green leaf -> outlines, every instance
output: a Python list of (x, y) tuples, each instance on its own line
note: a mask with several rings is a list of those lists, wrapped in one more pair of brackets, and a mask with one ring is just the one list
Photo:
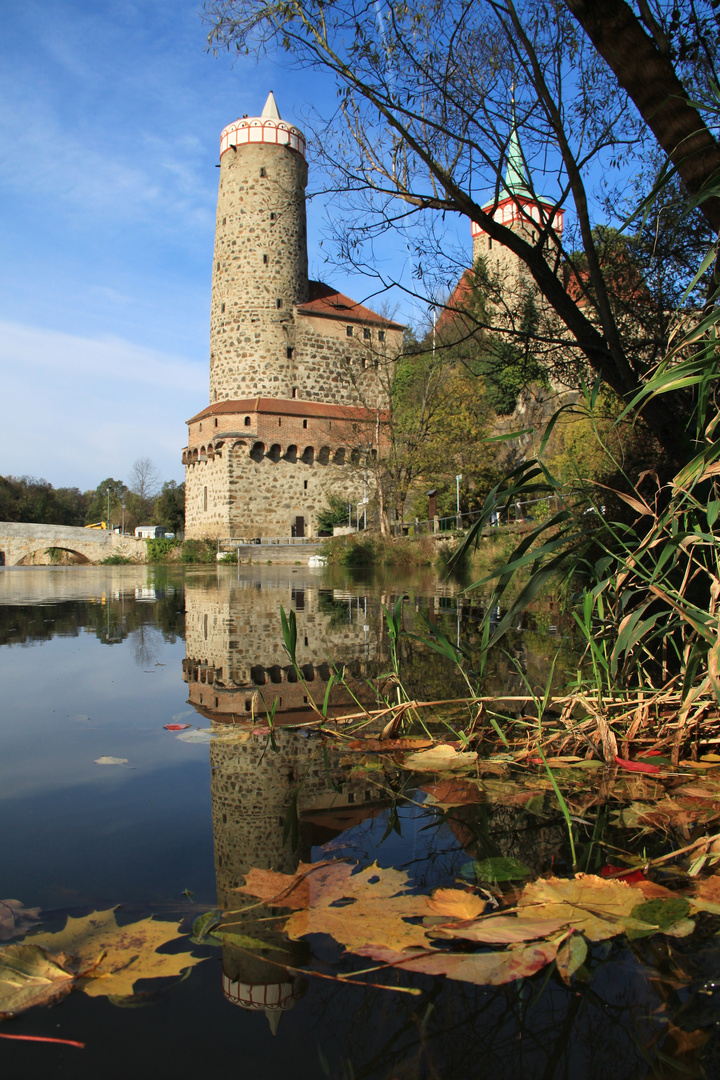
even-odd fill
[(218, 908), (204, 913), (196, 918), (193, 923), (190, 938), (191, 941), (198, 944), (219, 944), (218, 939), (213, 935), (212, 931), (221, 920), (223, 913)]
[(281, 605), (281, 621), (284, 644), (293, 665), (297, 666), (296, 656), (297, 638), (297, 632), (295, 612), (291, 609), (287, 617)]
[(234, 945), (242, 949), (257, 951), (288, 952), (289, 951), (274, 943), (270, 943), (250, 936), (219, 928), (218, 932), (222, 937), (223, 942), (230, 945)]
[(652, 924), (653, 929), (636, 929), (628, 928), (627, 935), (629, 939), (648, 937), (657, 932), (663, 932), (669, 930), (673, 925), (686, 917), (690, 910), (690, 903), (683, 897), (665, 898), (651, 900), (636, 906), (631, 913), (631, 917), (645, 923)]
[(533, 876), (534, 871), (519, 860), (512, 857), (490, 857), (473, 864), (476, 881), (482, 882), (497, 883), (519, 880)]

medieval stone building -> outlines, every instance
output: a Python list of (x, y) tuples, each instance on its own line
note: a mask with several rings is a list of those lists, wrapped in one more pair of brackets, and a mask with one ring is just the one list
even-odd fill
[(281, 119), (271, 92), (261, 117), (239, 119), (223, 130), (220, 145), (220, 173), (212, 283), (209, 404), (188, 421), (188, 444), (182, 454), (186, 470), (186, 536), (191, 537), (281, 537), (315, 535), (317, 515), (333, 493), (352, 503), (363, 493), (360, 467), (381, 443), (388, 368), (401, 348), (403, 327), (319, 282), (308, 280), (305, 192), (307, 173), (304, 135)]

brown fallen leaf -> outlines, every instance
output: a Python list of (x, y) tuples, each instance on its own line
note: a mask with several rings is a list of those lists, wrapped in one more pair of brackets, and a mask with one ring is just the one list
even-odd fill
[(587, 945), (585, 940), (579, 933), (574, 933), (561, 945), (557, 952), (556, 961), (557, 970), (564, 982), (569, 985), (573, 974), (581, 967), (587, 956)]
[(400, 766), (410, 771), (425, 772), (433, 772), (458, 771), (472, 767), (477, 762), (478, 754), (474, 751), (460, 752), (446, 744), (440, 744), (430, 749), (408, 754), (399, 762)]
[(431, 802), (443, 807), (483, 803), (485, 799), (478, 781), (474, 781), (460, 778), (454, 778), (423, 785), (421, 789), (429, 796)]
[(482, 897), (470, 891), (450, 888), (439, 888), (434, 891), (428, 901), (428, 906), (432, 912), (442, 915), (454, 920), (468, 920), (475, 919), (484, 914), (487, 901)]
[(591, 941), (600, 941), (617, 935), (629, 928), (647, 928), (649, 924), (645, 924), (631, 917), (632, 909), (646, 899), (641, 890), (618, 879), (606, 879), (593, 875), (578, 874), (572, 879), (551, 878), (540, 879), (525, 886), (518, 902), (518, 912), (530, 912), (535, 918), (563, 920), (563, 924), (581, 933)]
[(472, 923), (455, 926), (443, 926), (442, 930), (445, 935), (479, 943), (500, 945), (524, 942), (549, 938), (565, 927), (567, 922), (561, 917), (548, 919), (534, 918), (520, 914), (518, 915), (497, 915), (487, 916)]
[(71, 991), (75, 978), (75, 974), (64, 966), (65, 956), (53, 957), (37, 945), (18, 943), (0, 948), (0, 1019), (17, 1014), (35, 1005), (49, 1005)]
[(720, 878), (713, 876), (697, 883), (694, 895), (688, 896), (691, 912), (705, 911), (712, 914), (720, 915)]
[(31, 927), (39, 922), (40, 908), (26, 909), (20, 901), (12, 899), (0, 900), (0, 941), (23, 936)]
[(180, 937), (176, 922), (162, 922), (149, 918), (119, 928), (115, 919), (114, 908), (81, 918), (68, 918), (65, 928), (59, 932), (36, 934), (27, 939), (27, 943), (53, 953), (68, 953), (77, 958), (76, 971), (82, 973), (87, 972), (88, 977), (78, 984), (88, 996), (132, 995), (134, 983), (140, 979), (177, 976), (203, 959), (186, 952), (179, 954), (163, 954), (156, 951), (161, 946)]
[(372, 752), (390, 752), (398, 750), (419, 750), (432, 747), (434, 744), (432, 739), (408, 737), (404, 738), (394, 738), (382, 740), (375, 738), (360, 739), (351, 741), (344, 745), (344, 749), (353, 751)]
[(435, 951), (422, 953), (418, 950), (397, 951), (372, 945), (354, 950), (357, 954), (407, 970), (432, 975), (444, 975), (450, 978), (482, 985), (500, 985), (533, 975), (555, 959), (558, 947), (558, 942), (545, 943), (494, 952), (470, 954), (445, 953)]
[(424, 895), (412, 895), (406, 892), (410, 880), (404, 872), (380, 868), (375, 864), (354, 874), (352, 865), (342, 861), (311, 865), (301, 864), (296, 875), (281, 875), (270, 872), (249, 871), (244, 886), (237, 891), (251, 894), (274, 906), (293, 906), (295, 910), (286, 923), (285, 930), (291, 939), (298, 939), (312, 933), (327, 933), (350, 951), (371, 942), (386, 947), (400, 949), (414, 945), (428, 945), (425, 927), (405, 920), (433, 914)]

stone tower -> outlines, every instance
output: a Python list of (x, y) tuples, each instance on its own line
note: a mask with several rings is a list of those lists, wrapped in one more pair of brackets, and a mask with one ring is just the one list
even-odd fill
[[(504, 182), (498, 198), (483, 207), (483, 211), (525, 238), (531, 243), (535, 241), (540, 228), (545, 228), (550, 221), (557, 236), (562, 235), (564, 210), (556, 207), (534, 193), (529, 178), (529, 174), (515, 124), (513, 106), (513, 123), (510, 136)], [(488, 269), (509, 284), (517, 283), (518, 279), (527, 276), (524, 266), (513, 252), (502, 245), (495, 243), (479, 224), (471, 222), (471, 231), (473, 246), (473, 264), (482, 257)]]
[(282, 122), (271, 91), (260, 118), (243, 118), (225, 128), (221, 135), (220, 173), (213, 269), (210, 342), (210, 402), (258, 396), (289, 398), (298, 382), (295, 370), (296, 339), (293, 309), (308, 300), (308, 271), (305, 196), (307, 173), (304, 136), (298, 129)]
[(186, 471), (186, 536), (236, 539), (297, 538), (317, 535), (317, 516), (333, 495), (352, 505), (365, 496), (367, 465), (382, 450), (391, 367), (402, 346), (403, 326), (350, 299), (328, 285), (308, 279), (305, 138), (297, 128), (281, 120), (272, 92), (260, 117), (241, 117), (223, 130), (220, 143), (220, 174), (213, 270), (210, 345), (210, 404), (188, 421), (188, 444), (182, 452)]

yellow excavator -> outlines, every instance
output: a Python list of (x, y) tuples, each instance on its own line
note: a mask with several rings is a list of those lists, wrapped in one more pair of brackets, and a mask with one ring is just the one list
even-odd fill
[(104, 520), (99, 522), (90, 524), (83, 526), (87, 529), (106, 530), (107, 528), (107, 524)]

